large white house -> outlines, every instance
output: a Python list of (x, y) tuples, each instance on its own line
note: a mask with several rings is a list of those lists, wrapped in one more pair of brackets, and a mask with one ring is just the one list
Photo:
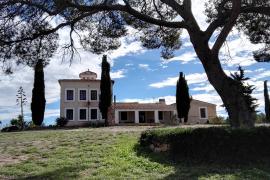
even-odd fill
[[(69, 120), (67, 126), (81, 126), (88, 125), (92, 122), (102, 122), (103, 120), (98, 106), (99, 102), (100, 88), (100, 81), (97, 77), (97, 74), (88, 70), (79, 74), (79, 79), (61, 79), (59, 82), (61, 88), (60, 103), (60, 116), (65, 117)], [(126, 123), (132, 123), (136, 124), (145, 123), (166, 123), (166, 121), (171, 121), (172, 118), (176, 116), (176, 108), (175, 104), (167, 105), (164, 99), (160, 99), (159, 102), (153, 103), (124, 102), (113, 102), (108, 115), (110, 124), (114, 125)], [(196, 100), (191, 100), (191, 107), (189, 113), (189, 123), (206, 123), (210, 119), (216, 117), (216, 105), (209, 103)], [(115, 83), (112, 80), (112, 85)]]

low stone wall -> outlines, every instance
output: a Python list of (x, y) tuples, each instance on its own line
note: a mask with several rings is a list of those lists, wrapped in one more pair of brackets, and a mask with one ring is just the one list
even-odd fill
[(170, 145), (168, 144), (154, 143), (156, 144), (152, 144), (148, 147), (154, 152), (168, 152), (170, 149)]

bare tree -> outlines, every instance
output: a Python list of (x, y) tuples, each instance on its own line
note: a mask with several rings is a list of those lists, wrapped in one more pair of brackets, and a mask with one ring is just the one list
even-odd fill
[[(270, 23), (269, 19), (270, 13), (270, 0), (208, 0), (205, 9), (208, 19), (208, 26), (206, 30), (202, 30), (195, 18), (191, 9), (192, 5), (191, 0), (125, 0), (121, 1), (113, 0), (49, 0), (45, 1), (11, 0), (1, 0), (0, 5), (0, 57), (3, 63), (3, 67), (7, 67), (8, 62), (12, 59), (20, 59), (21, 54), (16, 51), (17, 48), (24, 50), (32, 49), (40, 38), (45, 39), (52, 44), (57, 44), (57, 31), (65, 27), (69, 27), (69, 43), (63, 46), (65, 56), (68, 52), (72, 60), (76, 49), (73, 36), (78, 35), (81, 44), (85, 49), (95, 53), (100, 54), (109, 50), (117, 49), (121, 44), (119, 38), (127, 34), (127, 26), (131, 26), (141, 32), (139, 39), (145, 48), (161, 48), (161, 55), (165, 58), (171, 58), (174, 54), (173, 52), (181, 47), (180, 37), (182, 29), (186, 29), (189, 35), (195, 51), (203, 66), (210, 82), (214, 87), (221, 98), (228, 112), (229, 116), (232, 121), (232, 126), (236, 128), (240, 127), (249, 128), (254, 126), (255, 112), (251, 111), (249, 105), (245, 102), (245, 98), (239, 89), (239, 84), (230, 77), (225, 74), (221, 65), (219, 55), (220, 50), (234, 26), (248, 35), (252, 43), (264, 43), (266, 47), (254, 53), (255, 59), (259, 61), (268, 61), (269, 57), (270, 31), (269, 32)], [(215, 42), (211, 48), (209, 45), (210, 39)], [(212, 37), (215, 32), (216, 38)]]

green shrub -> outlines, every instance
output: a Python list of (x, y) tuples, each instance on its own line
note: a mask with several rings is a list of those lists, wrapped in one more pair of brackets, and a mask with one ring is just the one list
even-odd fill
[(26, 127), (27, 123), (28, 122), (24, 121), (22, 116), (20, 115), (19, 114), (17, 118), (13, 118), (10, 122), (11, 126), (17, 126), (18, 128), (18, 129), (22, 130)]
[(266, 117), (264, 113), (258, 113), (256, 114), (256, 118), (255, 122), (258, 123), (265, 123), (266, 121)]
[(146, 147), (150, 147), (150, 145), (161, 144), (169, 144), (169, 152), (175, 159), (184, 160), (190, 160), (206, 162), (215, 162), (238, 163), (242, 163), (258, 161), (265, 161), (266, 159), (270, 160), (270, 128), (266, 127), (259, 127), (252, 129), (235, 129), (211, 127), (209, 128), (185, 129), (164, 129), (152, 130), (142, 133), (140, 140), (140, 145)]
[(225, 118), (222, 117), (222, 116), (218, 116), (214, 118), (211, 118), (209, 121), (210, 124), (224, 124), (225, 122)]
[(16, 126), (12, 125), (11, 126), (5, 127), (2, 129), (1, 128), (1, 132), (13, 132), (21, 130)]
[(56, 120), (56, 125), (60, 127), (63, 127), (67, 124), (68, 120), (64, 117), (58, 117)]

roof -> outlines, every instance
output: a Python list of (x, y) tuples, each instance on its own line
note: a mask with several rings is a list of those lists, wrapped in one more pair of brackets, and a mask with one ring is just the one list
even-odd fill
[(87, 71), (80, 73), (79, 76), (84, 75), (93, 75), (97, 76), (97, 74), (91, 71), (87, 70)]
[(214, 106), (218, 106), (215, 104), (207, 102), (194, 99), (191, 100), (195, 103), (202, 103)]

